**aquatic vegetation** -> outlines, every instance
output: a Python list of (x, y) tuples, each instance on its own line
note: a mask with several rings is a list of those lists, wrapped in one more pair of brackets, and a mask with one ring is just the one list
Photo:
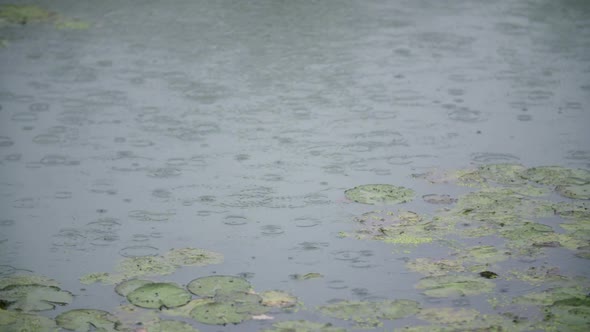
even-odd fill
[(15, 311), (11, 311), (0, 309), (0, 330), (9, 332), (14, 331), (33, 332), (57, 332), (58, 328), (54, 320), (43, 316)]
[(147, 284), (149, 284), (153, 283), (152, 281), (140, 279), (129, 279), (118, 284), (115, 288), (115, 292), (121, 296), (125, 296), (138, 288)]
[(54, 18), (56, 14), (43, 9), (37, 6), (33, 5), (22, 5), (4, 4), (0, 6), (0, 19), (14, 24), (26, 24), (30, 22), (41, 21), (46, 21)]
[(402, 211), (397, 213), (390, 211), (383, 211), (379, 210), (366, 213), (355, 219), (362, 227), (357, 233), (358, 239), (370, 239), (382, 241), (387, 243), (415, 245), (432, 242), (435, 238), (439, 238), (448, 231), (446, 226), (431, 220), (426, 220), (416, 213), (409, 211)]
[(153, 308), (157, 309), (166, 308), (171, 308), (184, 305), (190, 301), (192, 297), (186, 290), (172, 283), (150, 283), (145, 285), (141, 286), (127, 294), (127, 298), (130, 303), (143, 308)]
[(459, 254), (462, 260), (469, 262), (484, 264), (492, 264), (501, 262), (507, 260), (511, 255), (507, 252), (499, 249), (493, 246), (487, 245), (477, 246), (469, 248), (461, 249), (461, 253)]
[(556, 192), (565, 197), (576, 199), (583, 199), (587, 200), (590, 199), (590, 183), (579, 185), (561, 185), (556, 187)]
[(321, 274), (316, 272), (311, 272), (303, 275), (297, 274), (290, 275), (290, 278), (296, 280), (306, 280), (313, 279), (321, 278), (325, 277)]
[(291, 332), (295, 331), (310, 332), (345, 332), (346, 329), (333, 326), (331, 324), (327, 323), (324, 324), (301, 320), (296, 321), (286, 321), (278, 322), (272, 325), (274, 327), (271, 329), (266, 329), (261, 331), (268, 332)]
[(61, 290), (59, 287), (33, 284), (29, 285), (10, 285), (5, 287), (0, 290), (0, 309), (4, 309), (26, 311), (37, 311), (52, 310), (58, 305), (65, 305), (71, 303), (73, 299), (73, 295), (69, 292)]
[(405, 264), (409, 270), (425, 275), (432, 276), (440, 276), (455, 272), (461, 272), (465, 271), (463, 264), (459, 261), (455, 260), (422, 258), (418, 258)]
[(191, 311), (190, 316), (195, 320), (202, 323), (212, 325), (216, 325), (237, 324), (248, 319), (252, 316), (246, 312), (239, 312), (239, 308), (235, 304), (227, 302), (213, 302), (211, 303), (205, 303), (197, 306)]
[(345, 191), (345, 196), (349, 199), (356, 202), (366, 204), (395, 204), (408, 202), (413, 200), (415, 194), (413, 190), (403, 187), (386, 184), (370, 184), (366, 185), (361, 185)]
[(482, 314), (474, 309), (453, 308), (443, 307), (441, 308), (425, 308), (420, 311), (417, 315), (418, 318), (434, 323), (447, 324), (461, 324), (474, 321)]
[(202, 249), (196, 248), (183, 248), (179, 249), (172, 249), (163, 257), (172, 264), (179, 266), (202, 266), (214, 264), (218, 264), (222, 263), (224, 258), (222, 254)]
[(375, 327), (382, 326), (381, 319), (392, 320), (403, 318), (417, 313), (421, 310), (419, 303), (411, 300), (400, 299), (400, 300), (372, 302), (364, 301), (344, 301), (338, 302), (324, 306), (318, 308), (320, 312), (328, 316), (341, 319), (354, 321), (360, 327)]
[(444, 276), (440, 276), (426, 277), (421, 279), (415, 287), (419, 289), (423, 289), (424, 294), (431, 297), (453, 297), (473, 295), (491, 292), (495, 289), (495, 284), (487, 279), (483, 279), (480, 277), (461, 275), (446, 275)]
[(119, 272), (113, 273), (100, 272), (86, 275), (79, 279), (81, 282), (86, 284), (98, 282), (109, 284), (116, 284), (126, 280), (144, 276), (149, 276), (166, 275), (174, 273), (177, 269), (183, 266), (203, 266), (213, 264), (220, 264), (223, 260), (223, 254), (196, 248), (183, 248), (181, 249), (173, 249), (161, 256), (150, 256), (128, 257), (120, 261), (116, 269)]
[(561, 185), (582, 185), (590, 183), (590, 171), (581, 169), (573, 169), (556, 166), (543, 166), (539, 167), (533, 167), (524, 171), (522, 175), (525, 179), (544, 185), (558, 186)]
[(55, 280), (47, 277), (36, 275), (31, 275), (28, 274), (24, 275), (16, 275), (1, 277), (0, 280), (0, 290), (8, 286), (21, 285), (36, 285), (53, 286), (58, 287), (61, 285)]
[(93, 309), (75, 309), (61, 313), (56, 318), (57, 325), (64, 329), (82, 332), (98, 331), (109, 332), (117, 331), (117, 329), (120, 324), (116, 317), (106, 311)]
[(245, 279), (232, 276), (208, 276), (192, 280), (187, 286), (187, 289), (194, 294), (201, 297), (212, 297), (227, 294), (231, 294), (235, 292), (242, 292), (247, 293), (252, 291), (250, 283)]
[(260, 293), (261, 303), (266, 306), (272, 307), (283, 308), (294, 307), (297, 303), (297, 298), (290, 294), (283, 291), (278, 291), (267, 291)]
[(185, 322), (181, 321), (169, 320), (160, 320), (153, 323), (147, 324), (146, 327), (149, 332), (198, 332), (199, 330), (193, 327), (189, 324)]

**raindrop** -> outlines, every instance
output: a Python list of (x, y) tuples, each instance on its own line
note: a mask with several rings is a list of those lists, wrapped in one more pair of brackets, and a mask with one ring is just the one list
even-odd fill
[(39, 135), (38, 135), (33, 138), (33, 142), (39, 144), (53, 144), (58, 143), (60, 142), (60, 138), (58, 136), (50, 134), (41, 134)]
[(10, 226), (14, 224), (15, 222), (14, 220), (10, 219), (6, 219), (4, 220), (0, 220), (0, 226)]
[(22, 154), (18, 153), (13, 153), (15, 154), (10, 154), (5, 157), (5, 160), (10, 161), (20, 161), (22, 157)]
[(164, 198), (162, 199), (171, 198), (169, 197), (173, 194), (171, 192), (165, 189), (160, 189), (160, 188), (152, 191), (152, 196), (159, 198)]
[(60, 230), (54, 237), (58, 238), (52, 243), (56, 246), (62, 246), (73, 247), (81, 245), (85, 243), (86, 239), (82, 231), (72, 228), (66, 228)]
[(32, 198), (21, 198), (16, 200), (15, 199), (13, 207), (18, 208), (35, 208), (38, 204), (38, 199)]
[(261, 234), (267, 236), (276, 236), (280, 235), (284, 233), (284, 231), (281, 226), (277, 225), (266, 225), (261, 227)]
[(477, 122), (481, 120), (481, 114), (479, 111), (471, 110), (467, 108), (460, 108), (449, 113), (448, 115), (449, 119), (456, 121), (472, 123), (470, 122)]
[(54, 195), (55, 198), (60, 199), (70, 199), (72, 196), (72, 192), (66, 191), (62, 191), (60, 192), (56, 192)]
[(348, 287), (343, 280), (333, 280), (328, 282), (328, 286), (327, 287), (331, 289), (347, 289)]
[(50, 107), (49, 104), (45, 103), (34, 103), (29, 106), (29, 110), (33, 112), (43, 112), (48, 111)]
[(151, 238), (147, 235), (141, 234), (134, 234), (132, 238), (133, 241), (138, 242), (142, 242), (147, 241)]
[(520, 121), (527, 122), (525, 121), (530, 121), (532, 120), (532, 116), (528, 114), (521, 114), (517, 116), (517, 119)]
[(90, 244), (94, 246), (102, 246), (104, 247), (112, 245), (112, 243), (118, 241), (120, 237), (115, 234), (105, 234), (97, 237), (92, 240), (91, 240)]
[(135, 257), (156, 256), (158, 253), (159, 249), (151, 246), (131, 246), (124, 248), (119, 251), (119, 254), (124, 257)]
[(66, 163), (67, 159), (65, 156), (57, 155), (47, 155), (41, 159), (40, 163), (46, 166), (49, 166), (62, 165)]
[(0, 136), (0, 147), (6, 147), (11, 146), (15, 143), (8, 137), (4, 136)]
[(98, 219), (95, 221), (90, 222), (86, 225), (91, 227), (94, 229), (106, 232), (112, 231), (114, 228), (118, 228), (122, 224), (115, 218), (110, 218), (106, 217), (108, 218), (102, 218)]
[(294, 220), (296, 226), (299, 227), (313, 227), (318, 225), (321, 224), (321, 220), (311, 217), (299, 217)]
[(0, 265), (0, 276), (6, 276), (14, 274), (17, 269), (12, 266), (8, 265)]
[(181, 171), (175, 168), (167, 167), (163, 168), (160, 168), (153, 170), (148, 173), (148, 176), (156, 178), (168, 178), (177, 176), (181, 175)]
[(484, 152), (480, 153), (475, 153), (471, 155), (471, 159), (475, 162), (484, 164), (491, 163), (507, 163), (516, 162), (520, 160), (519, 158), (513, 155), (505, 153), (495, 153)]
[(227, 216), (225, 219), (224, 224), (232, 226), (243, 225), (247, 224), (248, 222), (247, 218), (242, 216), (232, 215), (231, 216)]
[(12, 115), (11, 120), (21, 122), (27, 122), (36, 121), (38, 118), (37, 114), (29, 112), (19, 112)]

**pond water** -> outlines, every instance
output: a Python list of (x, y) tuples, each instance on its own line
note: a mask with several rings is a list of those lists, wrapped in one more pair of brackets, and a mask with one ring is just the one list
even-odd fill
[[(107, 283), (82, 284), (80, 279), (90, 273), (115, 272), (118, 263), (129, 257), (164, 256), (172, 249), (199, 248), (224, 255), (223, 263), (200, 266), (184, 266), (167, 275), (148, 275), (141, 278), (187, 285), (193, 279), (217, 274), (245, 277), (256, 291), (280, 290), (298, 297), (297, 310), (275, 310), (267, 314), (275, 319), (248, 320), (237, 325), (209, 325), (180, 317), (201, 331), (259, 331), (280, 321), (307, 320), (355, 330), (355, 323), (318, 309), (339, 300), (362, 301), (413, 300), (423, 308), (475, 309), (486, 315), (513, 313), (513, 320), (538, 320), (546, 308), (513, 307), (510, 298), (556, 286), (508, 278), (509, 269), (523, 267), (553, 271), (588, 294), (589, 281), (575, 278), (589, 275), (587, 213), (576, 245), (541, 246), (542, 254), (515, 256), (502, 263), (479, 262), (500, 276), (487, 280), (496, 286), (491, 293), (457, 296), (431, 296), (415, 286), (426, 276), (408, 268), (417, 258), (451, 259), (477, 245), (504, 246), (497, 236), (463, 238), (452, 232), (442, 240), (422, 244), (381, 242), (359, 236), (359, 218), (369, 211), (411, 211), (430, 218), (455, 204), (429, 204), (422, 195), (447, 194), (456, 199), (477, 189), (425, 178), (430, 170), (474, 169), (489, 164), (520, 164), (526, 167), (561, 166), (570, 169), (590, 169), (590, 2), (582, 0), (420, 1), (142, 1), (55, 1), (37, 3), (51, 15), (19, 18), (0, 17), (0, 277), (29, 274), (50, 277), (75, 296), (70, 304), (38, 313), (49, 318), (78, 307), (111, 311), (128, 302)], [(415, 199), (406, 203), (362, 204), (346, 198), (345, 190), (365, 184), (389, 184), (414, 189)], [(378, 317), (379, 330), (430, 324), (413, 314), (397, 320)], [(563, 230), (555, 224), (556, 215), (515, 216)], [(587, 204), (586, 195), (576, 201), (550, 193), (550, 200)], [(588, 329), (588, 314), (568, 327)], [(469, 268), (452, 276), (478, 276), (478, 270)], [(589, 313), (588, 303), (576, 307)]]

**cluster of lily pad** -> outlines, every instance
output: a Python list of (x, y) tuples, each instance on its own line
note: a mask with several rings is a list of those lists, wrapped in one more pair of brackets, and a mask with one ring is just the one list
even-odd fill
[(0, 7), (0, 27), (4, 25), (25, 25), (33, 23), (49, 22), (54, 24), (59, 29), (76, 29), (74, 30), (86, 29), (89, 27), (89, 23), (79, 20), (66, 18), (61, 16), (54, 12), (45, 9), (35, 5), (9, 4), (2, 4)]
[[(433, 171), (415, 176), (436, 183), (449, 183), (469, 187), (472, 191), (456, 198), (445, 195), (425, 195), (423, 199), (429, 203), (446, 205), (432, 216), (421, 215), (415, 212), (382, 208), (408, 201), (414, 194), (407, 194), (406, 188), (389, 185), (367, 185), (354, 188), (345, 192), (346, 196), (353, 201), (366, 204), (382, 205), (379, 210), (368, 212), (354, 219), (359, 227), (352, 236), (359, 239), (377, 240), (406, 248), (429, 243), (448, 248), (442, 257), (422, 257), (407, 262), (407, 269), (425, 275), (415, 286), (427, 297), (442, 298), (456, 298), (494, 292), (498, 280), (513, 280), (560, 290), (541, 293), (548, 298), (544, 302), (525, 301), (528, 297), (536, 298), (540, 295), (530, 294), (511, 299), (508, 295), (503, 296), (504, 300), (489, 299), (496, 307), (521, 306), (526, 313), (532, 305), (540, 316), (509, 320), (506, 316), (483, 315), (476, 312), (467, 320), (467, 311), (460, 313), (462, 323), (446, 321), (432, 312), (426, 315), (427, 309), (421, 310), (417, 317), (439, 324), (441, 330), (448, 328), (487, 329), (515, 329), (564, 330), (581, 331), (590, 329), (590, 283), (586, 277), (567, 276), (556, 266), (530, 264), (557, 247), (572, 259), (589, 259), (590, 252), (590, 171), (553, 166), (528, 168), (517, 164), (496, 164), (449, 172)], [(433, 330), (434, 326), (415, 326), (404, 330), (412, 331)], [(475, 238), (479, 243), (475, 246), (469, 245)], [(567, 288), (566, 295), (559, 293)]]

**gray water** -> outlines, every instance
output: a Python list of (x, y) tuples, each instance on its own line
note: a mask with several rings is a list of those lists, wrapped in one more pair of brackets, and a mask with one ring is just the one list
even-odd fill
[[(343, 324), (315, 313), (313, 308), (335, 299), (371, 299), (406, 298), (425, 301), (413, 287), (419, 276), (404, 269), (407, 254), (386, 244), (338, 237), (338, 232), (354, 230), (353, 218), (375, 207), (345, 201), (345, 189), (368, 183), (387, 183), (414, 188), (418, 197), (432, 193), (457, 193), (443, 186), (435, 187), (411, 177), (432, 168), (453, 169), (488, 163), (511, 162), (528, 166), (559, 165), (576, 168), (590, 168), (590, 2), (582, 0), (496, 1), (77, 1), (58, 0), (39, 4), (64, 16), (91, 23), (89, 30), (60, 30), (48, 23), (1, 26), (0, 37), (8, 42), (0, 51), (0, 275), (28, 271), (54, 278), (78, 297), (62, 310), (87, 307), (110, 310), (124, 301), (106, 285), (82, 285), (77, 279), (90, 272), (110, 271), (126, 253), (141, 245), (142, 254), (162, 254), (173, 248), (196, 247), (223, 253), (224, 264), (182, 269), (161, 279), (185, 284), (195, 278), (213, 274), (246, 275), (256, 290), (281, 289), (298, 296), (308, 309), (276, 317), (282, 319), (306, 319)], [(196, 326), (201, 330), (257, 330), (273, 322), (249, 322), (233, 327)], [(300, 282), (289, 275), (320, 272), (325, 278)], [(403, 208), (419, 212), (429, 212), (423, 201), (417, 200)], [(429, 255), (441, 250), (433, 245), (412, 254)], [(99, 232), (92, 222), (103, 221)], [(484, 303), (471, 303), (488, 311)]]

